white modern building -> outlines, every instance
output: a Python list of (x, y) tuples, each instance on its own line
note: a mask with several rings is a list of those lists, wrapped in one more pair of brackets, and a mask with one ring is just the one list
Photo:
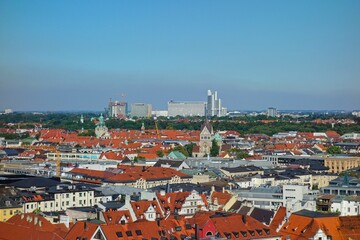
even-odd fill
[(220, 98), (218, 98), (218, 96), (217, 91), (212, 92), (211, 90), (208, 90), (207, 103), (207, 115), (210, 116), (220, 116), (218, 117), (224, 116), (227, 114), (227, 110), (226, 108), (222, 106), (222, 102)]
[(305, 209), (312, 211), (316, 210), (316, 198), (318, 191), (309, 190), (308, 186), (297, 185), (293, 185), (273, 186), (266, 185), (261, 187), (254, 187), (249, 190), (240, 190), (238, 200), (245, 201), (247, 205), (266, 209), (271, 210), (276, 210), (279, 206), (283, 206), (287, 208), (291, 212), (295, 212), (300, 210)]
[(169, 117), (182, 116), (205, 116), (205, 109), (206, 105), (205, 102), (197, 101), (169, 101), (168, 104), (168, 115)]
[(267, 114), (269, 117), (276, 117), (278, 113), (277, 114), (277, 109), (272, 107), (270, 107), (269, 109), (268, 107)]

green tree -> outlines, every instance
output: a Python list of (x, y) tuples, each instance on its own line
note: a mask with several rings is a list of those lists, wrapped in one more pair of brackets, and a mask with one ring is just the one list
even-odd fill
[(338, 146), (331, 146), (325, 151), (329, 154), (341, 154), (342, 152), (340, 147)]
[(210, 155), (211, 157), (215, 157), (219, 155), (219, 151), (220, 149), (218, 145), (214, 139), (212, 142), (212, 146), (210, 151)]
[(157, 150), (156, 153), (158, 157), (163, 157), (164, 155), (164, 154), (161, 150)]
[(192, 156), (193, 147), (197, 144), (194, 143), (188, 143), (190, 144), (186, 144), (184, 147), (186, 150), (188, 154), (188, 156)]
[(239, 151), (236, 155), (236, 157), (240, 159), (244, 159), (250, 156), (249, 155), (247, 152), (243, 151)]
[(185, 155), (187, 157), (189, 157), (189, 154), (185, 147), (184, 147), (180, 145), (176, 146), (169, 152), (174, 151), (178, 151)]

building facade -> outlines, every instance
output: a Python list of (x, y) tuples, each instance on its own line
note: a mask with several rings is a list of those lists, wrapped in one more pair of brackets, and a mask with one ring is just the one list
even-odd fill
[(360, 166), (360, 157), (328, 157), (324, 159), (324, 165), (329, 168), (329, 172), (336, 173), (340, 173), (347, 170), (358, 167)]
[(269, 117), (276, 117), (278, 113), (277, 114), (277, 109), (272, 107), (270, 107), (269, 109), (268, 107), (267, 114)]
[(114, 101), (110, 100), (108, 106), (108, 116), (111, 117), (125, 118), (127, 114), (128, 110), (128, 104), (125, 102)]
[(182, 101), (184, 102), (176, 101), (169, 101), (168, 104), (168, 115), (169, 117), (182, 116), (205, 116), (205, 102), (189, 101)]
[(148, 118), (152, 116), (152, 106), (151, 104), (139, 103), (134, 103), (132, 104), (131, 105), (131, 117), (146, 118)]

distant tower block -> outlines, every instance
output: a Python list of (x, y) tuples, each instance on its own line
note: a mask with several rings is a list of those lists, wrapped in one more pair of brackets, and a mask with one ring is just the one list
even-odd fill
[(218, 94), (217, 91), (212, 92), (211, 90), (208, 90), (207, 103), (206, 111), (206, 115), (209, 117), (216, 116), (220, 116), (218, 117), (224, 116), (227, 114), (227, 110), (226, 108), (222, 106), (222, 102), (220, 98), (218, 98)]

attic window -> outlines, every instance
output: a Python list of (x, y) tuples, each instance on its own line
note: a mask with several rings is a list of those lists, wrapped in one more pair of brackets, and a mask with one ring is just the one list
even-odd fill
[(142, 231), (140, 230), (135, 230), (136, 235), (138, 236), (142, 235)]
[(266, 229), (264, 228), (265, 233), (268, 235), (270, 234), (270, 229)]
[(175, 231), (177, 231), (178, 232), (182, 230), (182, 227), (181, 226), (177, 226), (176, 228), (175, 226)]
[(116, 234), (118, 238), (123, 237), (123, 236), (122, 232), (116, 232)]
[(239, 232), (232, 232), (235, 237), (238, 238), (239, 236)]
[(154, 210), (156, 207), (156, 205), (153, 205)]
[(132, 236), (132, 232), (130, 231), (126, 231), (126, 235), (128, 236)]
[(253, 236), (255, 235), (255, 232), (253, 230), (249, 230), (250, 235)]
[(246, 237), (247, 236), (247, 232), (245, 231), (240, 231), (240, 233), (244, 236), (242, 237)]
[(263, 234), (261, 229), (256, 229), (256, 230), (260, 236)]
[(224, 235), (225, 235), (227, 239), (231, 239), (231, 233), (225, 232), (224, 231)]

